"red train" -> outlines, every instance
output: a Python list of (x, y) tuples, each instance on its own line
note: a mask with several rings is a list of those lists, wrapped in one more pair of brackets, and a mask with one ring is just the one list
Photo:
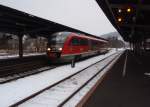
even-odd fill
[(90, 37), (82, 34), (80, 34), (69, 32), (57, 32), (59, 33), (52, 34), (48, 40), (47, 51), (47, 55), (53, 63), (54, 62), (68, 62), (74, 59), (78, 59), (89, 56), (94, 55), (99, 53), (103, 53), (107, 51), (108, 51), (108, 41), (104, 39), (98, 39), (94, 37)]

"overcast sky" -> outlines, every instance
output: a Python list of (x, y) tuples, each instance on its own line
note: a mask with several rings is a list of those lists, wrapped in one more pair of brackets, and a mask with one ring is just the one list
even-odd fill
[(23, 11), (30, 14), (46, 19), (62, 24), (73, 28), (78, 29), (85, 32), (90, 33), (94, 35), (100, 35), (111, 32), (116, 31), (104, 14), (98, 5), (95, 0), (0, 0), (0, 4), (13, 8), (17, 9), (18, 10)]

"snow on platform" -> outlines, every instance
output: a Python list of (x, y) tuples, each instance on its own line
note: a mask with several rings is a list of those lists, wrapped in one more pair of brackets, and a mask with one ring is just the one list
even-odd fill
[(68, 76), (73, 74), (78, 71), (85, 68), (90, 65), (116, 52), (117, 51), (113, 50), (108, 53), (104, 55), (100, 55), (83, 61), (76, 63), (76, 67), (74, 68), (70, 68), (72, 67), (68, 64), (69, 65), (64, 65), (51, 70), (27, 77), (19, 79), (15, 81), (10, 82), (5, 84), (1, 84), (0, 87), (0, 95), (3, 97), (0, 97), (0, 102), (1, 100), (0, 107), (6, 107), (11, 105), (31, 95), (32, 94), (37, 92), (59, 81)]

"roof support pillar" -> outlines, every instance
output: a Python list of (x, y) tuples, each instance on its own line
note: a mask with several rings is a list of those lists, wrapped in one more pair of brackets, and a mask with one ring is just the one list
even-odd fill
[(19, 57), (22, 58), (23, 56), (23, 41), (22, 43), (23, 39), (23, 34), (19, 34), (18, 36), (19, 40)]

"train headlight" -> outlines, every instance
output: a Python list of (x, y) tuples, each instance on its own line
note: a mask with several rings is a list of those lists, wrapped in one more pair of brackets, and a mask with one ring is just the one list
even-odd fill
[(52, 48), (47, 48), (47, 51), (50, 51), (51, 49)]
[(62, 48), (57, 49), (60, 51), (62, 51)]

